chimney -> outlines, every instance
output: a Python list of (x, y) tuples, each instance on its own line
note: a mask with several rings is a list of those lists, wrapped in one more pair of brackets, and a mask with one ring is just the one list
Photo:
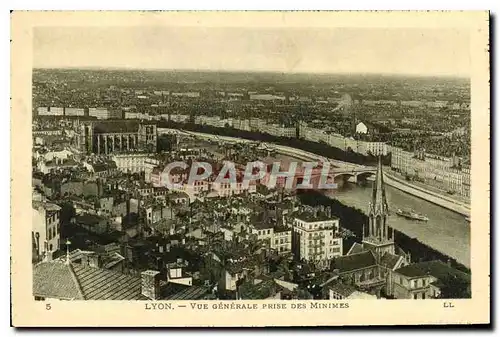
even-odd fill
[(100, 255), (96, 253), (91, 253), (93, 254), (88, 254), (87, 259), (88, 257), (88, 263), (90, 267), (99, 268), (101, 267), (101, 257)]
[(94, 252), (90, 252), (92, 253), (84, 253), (82, 256), (82, 263), (84, 266), (88, 266), (96, 268), (100, 268), (101, 266), (101, 260), (100, 256), (96, 253)]
[(141, 294), (152, 300), (158, 300), (160, 297), (160, 282), (159, 277), (160, 271), (148, 270), (141, 273)]

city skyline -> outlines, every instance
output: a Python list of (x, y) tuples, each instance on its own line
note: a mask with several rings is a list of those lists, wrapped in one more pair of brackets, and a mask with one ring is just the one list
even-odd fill
[(454, 29), (364, 29), (358, 28), (314, 29), (286, 29), (211, 28), (119, 27), (106, 28), (88, 27), (44, 27), (34, 29), (33, 50), (33, 68), (98, 68), (225, 72), (260, 72), (302, 74), (370, 74), (425, 76), (470, 77), (469, 37), (467, 32)]

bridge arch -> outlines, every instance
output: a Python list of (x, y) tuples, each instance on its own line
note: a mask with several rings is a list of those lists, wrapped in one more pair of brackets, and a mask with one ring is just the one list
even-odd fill
[(377, 175), (376, 174), (376, 172), (370, 171), (366, 172), (362, 172), (357, 174), (357, 180), (360, 181), (366, 181), (368, 177)]
[(356, 177), (356, 174), (354, 173), (347, 172), (343, 172), (341, 173), (337, 173), (332, 176), (334, 177), (332, 178), (337, 179), (341, 177), (344, 179), (349, 179), (351, 177)]

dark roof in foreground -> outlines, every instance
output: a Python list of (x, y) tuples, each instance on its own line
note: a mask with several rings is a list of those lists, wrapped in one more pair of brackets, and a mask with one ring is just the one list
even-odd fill
[[(63, 261), (55, 260), (50, 262), (42, 262), (34, 266), (33, 283), (33, 295), (48, 298), (72, 300), (149, 300), (141, 291), (141, 275), (133, 275), (77, 264), (67, 263)], [(164, 281), (160, 281), (160, 298), (171, 300), (195, 300), (205, 298), (210, 292), (207, 287), (197, 286), (191, 286)]]
[(124, 274), (117, 272), (102, 269), (79, 265), (74, 265), (74, 270), (78, 281), (84, 294), (85, 300), (133, 300), (146, 299), (141, 293), (141, 280), (140, 276), (136, 276)]
[(275, 294), (282, 289), (274, 282), (271, 278), (270, 280), (261, 281), (260, 283), (254, 284), (251, 281), (243, 283), (240, 287), (239, 292), (240, 290), (240, 297), (243, 299), (266, 299), (275, 295)]
[(401, 258), (400, 256), (392, 254), (388, 252), (387, 252), (381, 257), (379, 265), (380, 264), (382, 266), (392, 270), (394, 269)]
[(166, 300), (197, 300), (202, 299), (209, 294), (209, 290), (207, 287), (201, 286), (191, 286), (181, 291), (166, 297)]
[(363, 252), (365, 250), (362, 244), (355, 242), (351, 247), (347, 255), (357, 254)]
[(335, 292), (336, 293), (344, 297), (348, 297), (349, 296), (356, 291), (356, 290), (357, 289), (350, 285), (339, 282), (338, 282), (331, 284), (328, 288)]
[(371, 251), (366, 251), (361, 253), (337, 257), (333, 262), (334, 269), (339, 269), (340, 273), (343, 273), (359, 269), (370, 267), (376, 265), (376, 261), (374, 256)]
[(454, 277), (460, 278), (469, 282), (470, 282), (471, 276), (468, 274), (458, 270), (440, 261), (437, 260), (433, 261), (429, 261), (412, 264), (398, 269), (394, 272), (404, 275), (408, 277), (422, 277), (427, 275), (431, 275), (435, 277), (440, 280), (442, 280), (449, 276)]
[(33, 274), (33, 295), (47, 298), (70, 299), (84, 299), (84, 295), (78, 285), (71, 265), (58, 262), (41, 262), (34, 267)]
[(139, 123), (138, 121), (122, 120), (109, 120), (107, 121), (100, 121), (94, 123), (94, 133), (135, 133), (138, 131)]

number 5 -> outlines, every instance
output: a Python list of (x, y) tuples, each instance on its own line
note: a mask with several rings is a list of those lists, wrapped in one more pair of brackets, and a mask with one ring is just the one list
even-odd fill
[(46, 310), (51, 310), (51, 304), (46, 304)]

